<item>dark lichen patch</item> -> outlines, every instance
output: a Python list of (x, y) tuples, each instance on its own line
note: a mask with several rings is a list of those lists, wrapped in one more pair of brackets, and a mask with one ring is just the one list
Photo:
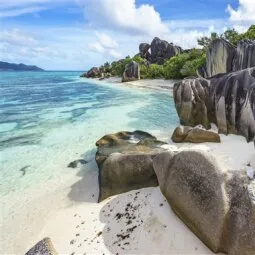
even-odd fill
[(70, 243), (70, 245), (72, 245), (77, 241), (75, 240), (71, 240)]

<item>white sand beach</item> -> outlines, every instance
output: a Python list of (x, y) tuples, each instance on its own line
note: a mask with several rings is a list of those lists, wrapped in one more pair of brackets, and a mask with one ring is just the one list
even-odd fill
[[(98, 181), (97, 168), (94, 158), (94, 151), (90, 151), (88, 159), (89, 163), (74, 169), (67, 168), (67, 163), (84, 152), (84, 143), (81, 139), (86, 127), (73, 128), (62, 147), (57, 149), (64, 154), (58, 154), (56, 159), (46, 163), (41, 167), (53, 171), (58, 168), (63, 168), (63, 174), (61, 178), (47, 181), (35, 187), (34, 192), (25, 193), (10, 202), (4, 200), (6, 207), (13, 206), (14, 210), (8, 222), (4, 222), (4, 232), (2, 236), (3, 254), (7, 251), (17, 254), (23, 254), (44, 237), (50, 237), (56, 250), (60, 254), (189, 254), (196, 254), (205, 255), (213, 254), (184, 224), (174, 213), (161, 193), (159, 188), (145, 188), (118, 195), (97, 204), (98, 190)], [(246, 170), (248, 164), (255, 169), (255, 152), (253, 143), (247, 143), (243, 137), (231, 135), (227, 136), (221, 135), (222, 144), (205, 143), (197, 145), (191, 144), (173, 144), (170, 140), (172, 130), (169, 130), (169, 136), (161, 135), (156, 131), (152, 134), (157, 135), (159, 139), (168, 141), (171, 146), (176, 149), (194, 148), (209, 151), (215, 155), (222, 164), (229, 170)], [(148, 82), (144, 80), (130, 83), (133, 86), (148, 87)], [(160, 80), (151, 80), (149, 87), (156, 87)], [(43, 195), (37, 197), (38, 190), (44, 190)], [(58, 133), (60, 140), (66, 130)], [(131, 219), (131, 223), (123, 213), (127, 213)], [(76, 145), (74, 152), (74, 147), (69, 146), (71, 143)], [(168, 81), (162, 81), (163, 85), (169, 83)], [(89, 141), (89, 146), (96, 141)], [(49, 135), (47, 143), (51, 140)], [(52, 132), (52, 137), (57, 134)], [(94, 137), (93, 131), (90, 137)]]

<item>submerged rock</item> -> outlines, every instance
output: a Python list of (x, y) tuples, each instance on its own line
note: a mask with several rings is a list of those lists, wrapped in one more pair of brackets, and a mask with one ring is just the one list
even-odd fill
[(139, 80), (140, 78), (140, 68), (138, 63), (134, 61), (130, 62), (130, 63), (126, 65), (125, 70), (122, 77), (122, 82), (126, 82), (130, 81)]
[(235, 72), (213, 76), (209, 79), (198, 78), (194, 79), (186, 79), (174, 85), (174, 89), (173, 91), (176, 109), (180, 119), (181, 124), (190, 126), (203, 125), (206, 129), (210, 128), (210, 123), (215, 123), (219, 129), (219, 133), (230, 134), (239, 134), (245, 136), (248, 142), (253, 140), (255, 135), (255, 67)]
[(254, 221), (255, 213), (255, 207), (251, 199), (247, 190), (248, 181), (245, 175), (241, 172), (228, 172), (220, 166), (214, 157), (207, 153), (196, 151), (183, 151), (175, 155), (170, 152), (164, 152), (154, 157), (153, 164), (161, 190), (173, 210), (192, 231), (215, 253), (222, 252), (232, 255), (238, 255), (240, 254), (251, 255), (255, 254), (255, 225)]
[(180, 126), (175, 129), (172, 136), (172, 141), (177, 143), (182, 142), (196, 143), (211, 142), (220, 143), (220, 138), (219, 134), (213, 131), (207, 130), (201, 127), (195, 127), (195, 128), (187, 126)]
[(50, 238), (47, 237), (45, 238), (39, 242), (28, 251), (25, 255), (56, 255), (58, 254), (54, 248), (50, 239)]
[(81, 165), (89, 163), (85, 160), (83, 159), (79, 159), (74, 161), (73, 161), (69, 163), (67, 167), (72, 168), (76, 168), (80, 162)]
[(97, 147), (96, 160), (99, 170), (99, 186), (100, 192), (98, 200), (99, 202), (111, 196), (132, 190), (147, 187), (157, 186), (158, 184), (157, 178), (153, 169), (152, 162), (153, 157), (158, 153), (165, 150), (160, 146), (165, 143), (157, 140), (156, 138), (148, 133), (140, 131), (129, 132), (125, 131), (107, 135), (96, 142)]

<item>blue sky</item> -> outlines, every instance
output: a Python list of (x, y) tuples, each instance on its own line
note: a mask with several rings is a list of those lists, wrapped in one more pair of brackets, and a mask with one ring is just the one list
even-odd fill
[(108, 61), (112, 61), (127, 55), (137, 54), (139, 42), (150, 42), (156, 36), (174, 43), (184, 48), (197, 47), (197, 38), (209, 34), (213, 31), (221, 33), (228, 28), (233, 27), (239, 31), (245, 31), (251, 24), (255, 24), (255, 0), (53, 0), (0, 0), (0, 25), (1, 29), (0, 40), (0, 60), (19, 63), (34, 64), (49, 70), (85, 70), (92, 66), (96, 66)]

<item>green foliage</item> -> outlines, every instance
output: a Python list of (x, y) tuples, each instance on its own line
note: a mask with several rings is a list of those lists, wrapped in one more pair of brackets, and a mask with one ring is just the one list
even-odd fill
[(192, 49), (190, 52), (181, 54), (170, 59), (164, 64), (164, 68), (165, 78), (168, 79), (179, 79), (183, 78), (187, 76), (197, 76), (196, 71), (205, 64), (205, 55), (203, 51), (199, 49)]
[(210, 46), (213, 40), (217, 39), (218, 37), (219, 39), (219, 35), (217, 33), (213, 32), (214, 33), (211, 33), (210, 37), (205, 37), (207, 36), (199, 38), (198, 37), (197, 43), (198, 41), (198, 45), (202, 46), (204, 50), (207, 50)]
[(123, 59), (116, 61), (112, 62), (111, 67), (111, 74), (114, 76), (122, 76), (123, 73), (125, 69), (125, 66), (131, 62), (133, 60), (128, 56), (124, 59)]
[(192, 59), (192, 60), (187, 61), (184, 65), (181, 70), (181, 74), (185, 77), (190, 76), (197, 76), (197, 70), (198, 70), (203, 66), (205, 65), (206, 61), (206, 54), (202, 54), (200, 57)]
[(200, 38), (197, 40), (199, 45), (203, 47), (204, 50), (207, 50), (210, 46), (213, 40), (214, 40), (217, 38), (223, 38), (227, 40), (234, 45), (237, 45), (239, 41), (240, 41), (244, 39), (255, 39), (255, 25), (252, 25), (248, 30), (247, 32), (240, 34), (234, 29), (230, 29), (226, 30), (223, 34), (219, 35), (216, 33), (212, 33), (210, 37), (204, 37)]
[(234, 45), (238, 45), (237, 44), (240, 40), (240, 36), (236, 30), (234, 29), (229, 29), (225, 31), (221, 36), (223, 38), (227, 40)]
[(141, 64), (140, 67), (140, 75), (142, 79), (147, 79), (164, 78), (164, 69), (163, 65), (153, 64), (147, 67), (145, 64)]

